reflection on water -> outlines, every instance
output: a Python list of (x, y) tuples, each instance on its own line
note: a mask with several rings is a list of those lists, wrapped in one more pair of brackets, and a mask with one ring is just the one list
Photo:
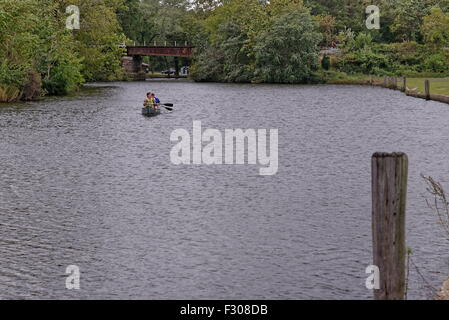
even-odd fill
[[(407, 97), (399, 92), (376, 88), (349, 86), (290, 86), (197, 84), (186, 81), (156, 81), (141, 83), (98, 84), (73, 97), (51, 98), (40, 102), (0, 106), (0, 298), (229, 298), (362, 299), (372, 297), (365, 287), (365, 267), (371, 264), (370, 157), (374, 151), (403, 151), (408, 153), (410, 162), (407, 222), (408, 244), (414, 251), (413, 259), (432, 286), (438, 286), (449, 273), (448, 245), (425, 204), (425, 185), (418, 174), (424, 173), (448, 183), (446, 139), (449, 135), (449, 109), (447, 105)], [(191, 129), (193, 120), (201, 120), (204, 128), (279, 128), (279, 170), (276, 176), (260, 177), (256, 166), (176, 166), (170, 163), (170, 133), (177, 128)], [(141, 117), (140, 106), (147, 91), (155, 91), (164, 102), (175, 103), (175, 111), (152, 118)], [(65, 268), (73, 263), (81, 268), (81, 290), (70, 291), (65, 288)], [(423, 282), (415, 270), (411, 270), (409, 298), (426, 298)]]

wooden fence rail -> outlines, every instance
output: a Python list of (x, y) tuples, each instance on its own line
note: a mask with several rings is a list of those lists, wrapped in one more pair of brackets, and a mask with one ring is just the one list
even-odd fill
[[(431, 83), (440, 82), (444, 82), (449, 81), (449, 78), (435, 79), (423, 79), (424, 83), (424, 93), (420, 93), (415, 89), (411, 89), (407, 87), (407, 78), (403, 77), (401, 78), (385, 76), (382, 83), (377, 83), (378, 86), (379, 84), (383, 87), (392, 89), (396, 90), (400, 90), (404, 92), (409, 96), (411, 96), (428, 100), (432, 100), (447, 103), (449, 103), (449, 95), (437, 94), (431, 94)], [(398, 83), (402, 82), (402, 85), (398, 85)], [(402, 81), (398, 81), (398, 79), (402, 79)]]

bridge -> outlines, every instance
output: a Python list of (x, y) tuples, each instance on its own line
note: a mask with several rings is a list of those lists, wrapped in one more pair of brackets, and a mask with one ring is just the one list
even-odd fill
[[(194, 46), (177, 46), (175, 43), (175, 46), (155, 46), (126, 46), (127, 56), (122, 58), (122, 64), (126, 73), (133, 76), (137, 80), (145, 80), (145, 73), (142, 68), (143, 56), (166, 56), (175, 57), (175, 63), (176, 77), (180, 76), (179, 75), (179, 63), (178, 58), (192, 58)], [(167, 77), (170, 77), (169, 73)]]
[(167, 56), (178, 57), (193, 58), (193, 51), (194, 47), (190, 46), (127, 46), (127, 56)]

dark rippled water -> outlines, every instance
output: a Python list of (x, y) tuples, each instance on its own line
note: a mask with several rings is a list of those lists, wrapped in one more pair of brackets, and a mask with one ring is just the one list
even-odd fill
[[(408, 153), (410, 164), (407, 222), (408, 244), (414, 251), (413, 260), (431, 285), (438, 287), (449, 274), (448, 244), (425, 203), (425, 185), (419, 173), (431, 175), (449, 186), (449, 174), (447, 140), (449, 136), (449, 105), (406, 97), (398, 92), (377, 88), (350, 86), (284, 86), (197, 84), (185, 81), (153, 81), (155, 82), (98, 84), (87, 88), (74, 97), (48, 99), (40, 102), (0, 106), (0, 298), (83, 298), (208, 298), (364, 299), (372, 296), (365, 286), (365, 269), (371, 262), (371, 235), (370, 158), (374, 151), (403, 151)], [(193, 120), (201, 120), (205, 128), (279, 128), (279, 170), (276, 176), (258, 176), (258, 166), (176, 166), (170, 163), (170, 133), (177, 128), (191, 129)], [(175, 103), (175, 111), (155, 118), (142, 118), (139, 106), (148, 90), (157, 92), (163, 101)], [(428, 298), (424, 280), (411, 268), (409, 298)], [(78, 264), (81, 272), (81, 290), (65, 289), (65, 267)]]

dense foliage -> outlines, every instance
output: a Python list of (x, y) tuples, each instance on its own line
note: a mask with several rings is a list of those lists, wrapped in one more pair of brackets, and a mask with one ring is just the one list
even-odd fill
[[(20, 98), (25, 100), (34, 99), (43, 94), (65, 94), (76, 88), (85, 81), (115, 79), (121, 73), (120, 60), (123, 51), (118, 46), (124, 39), (119, 32), (120, 28), (116, 16), (116, 10), (122, 5), (121, 0), (99, 0), (94, 2), (77, 0), (0, 0), (0, 101), (10, 101)], [(69, 16), (65, 9), (70, 5), (78, 5), (82, 15), (81, 28), (77, 30), (70, 30), (66, 28), (66, 21)]]
[[(196, 47), (195, 60), (180, 59), (180, 65), (191, 65), (192, 78), (199, 81), (297, 83), (312, 82), (324, 77), (330, 71), (379, 75), (424, 75), (449, 76), (449, 0), (343, 0), (339, 1), (317, 0), (59, 0), (0, 0), (0, 102), (21, 99), (34, 99), (44, 94), (64, 94), (76, 88), (85, 81), (112, 80), (121, 78), (120, 58), (123, 54), (122, 43), (187, 42)], [(367, 6), (373, 4), (380, 8), (380, 29), (368, 30), (365, 24)], [(81, 13), (80, 30), (67, 30), (66, 24), (68, 5), (78, 5)], [(153, 71), (173, 67), (173, 58), (161, 57), (145, 57)], [(324, 47), (339, 48), (338, 53), (320, 60), (320, 50)]]
[(207, 33), (203, 52), (199, 56), (193, 69), (192, 75), (194, 79), (203, 81), (248, 82), (293, 83), (308, 82), (318, 68), (318, 45), (322, 38), (316, 23), (312, 18), (308, 9), (304, 7), (301, 1), (272, 0), (269, 5), (263, 5), (257, 0), (232, 1), (227, 4), (217, 8), (202, 22)]
[[(300, 82), (315, 81), (319, 47), (335, 47), (339, 49), (338, 53), (330, 59), (326, 56), (321, 62), (321, 70), (327, 70), (331, 68), (348, 73), (358, 73), (378, 75), (397, 75), (416, 76), (423, 75), (445, 76), (449, 74), (449, 0), (377, 0), (349, 0), (335, 1), (319, 0), (289, 1), (272, 1), (266, 6), (257, 0), (232, 0), (222, 1), (223, 5), (207, 12), (206, 17), (197, 22), (205, 32), (192, 76), (197, 80), (232, 81)], [(368, 30), (366, 8), (373, 3), (380, 8), (380, 29)], [(289, 12), (301, 11), (303, 16), (285, 17), (285, 9)], [(316, 37), (317, 31), (322, 36)], [(314, 22), (310, 22), (310, 14)]]

